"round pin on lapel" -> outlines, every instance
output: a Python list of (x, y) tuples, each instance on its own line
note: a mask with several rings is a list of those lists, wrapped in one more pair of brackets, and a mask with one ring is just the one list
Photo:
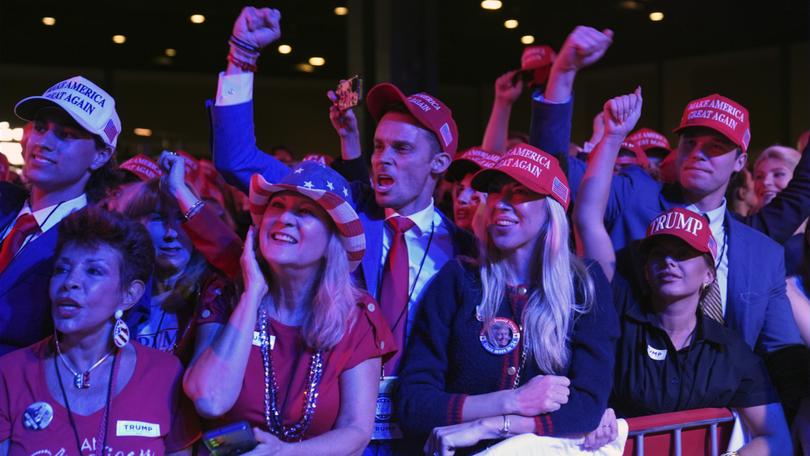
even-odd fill
[(491, 354), (500, 355), (506, 354), (512, 352), (517, 347), (520, 340), (520, 331), (518, 325), (510, 319), (502, 317), (496, 317), (488, 324), (483, 327), (479, 335), (479, 340), (484, 349)]
[(45, 402), (35, 402), (26, 408), (23, 415), (23, 425), (25, 429), (37, 431), (47, 428), (53, 419), (53, 409), (51, 405)]

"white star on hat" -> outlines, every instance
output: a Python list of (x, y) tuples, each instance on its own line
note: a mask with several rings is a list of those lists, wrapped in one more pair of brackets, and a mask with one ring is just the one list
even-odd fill
[(332, 191), (334, 190), (334, 186), (332, 182), (328, 181), (327, 181), (326, 185), (329, 190)]
[(299, 174), (303, 172), (303, 169), (301, 168), (296, 168), (294, 171), (295, 174)]
[(311, 181), (305, 181), (305, 182), (303, 186), (309, 189), (312, 189), (314, 186)]
[(345, 186), (343, 189), (343, 193), (344, 197), (348, 197), (348, 190)]

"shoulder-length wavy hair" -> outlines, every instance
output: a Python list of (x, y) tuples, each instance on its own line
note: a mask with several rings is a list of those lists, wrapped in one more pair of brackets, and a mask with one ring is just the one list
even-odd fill
[[(119, 198), (118, 209), (126, 216), (131, 219), (140, 221), (154, 213), (158, 213), (167, 217), (172, 214), (177, 217), (181, 212), (178, 204), (174, 198), (165, 191), (160, 188), (160, 182), (159, 177), (145, 182), (134, 184), (125, 194)], [(210, 268), (206, 260), (197, 250), (192, 248), (190, 259), (182, 274), (174, 285), (168, 297), (162, 301), (164, 309), (170, 311), (176, 311), (187, 303), (189, 299), (200, 291), (204, 275)]]
[[(561, 373), (567, 365), (570, 355), (569, 339), (572, 326), (577, 316), (590, 311), (594, 300), (594, 288), (593, 281), (582, 262), (571, 253), (569, 245), (569, 226), (564, 208), (552, 198), (544, 198), (547, 215), (545, 226), (541, 229), (539, 242), (532, 257), (536, 263), (531, 266), (530, 275), (531, 292), (521, 318), (523, 323), (524, 343), (529, 354), (543, 372), (555, 374)], [(485, 231), (483, 240), (480, 271), (483, 295), (478, 311), (487, 326), (492, 322), (506, 298), (507, 265), (502, 254), (493, 243), (489, 232)]]
[[(358, 308), (357, 304), (365, 293), (356, 286), (351, 274), (347, 253), (337, 234), (336, 228), (330, 219), (328, 223), (330, 234), (325, 255), (321, 262), (314, 284), (315, 289), (310, 291), (312, 297), (309, 311), (302, 327), (302, 337), (309, 347), (316, 350), (328, 350), (334, 348), (353, 326), (358, 316)], [(264, 258), (260, 254), (257, 258), (265, 274), (268, 284), (272, 285), (277, 279)], [(272, 303), (272, 295), (268, 294), (266, 300)], [(256, 245), (256, 252), (260, 250)]]

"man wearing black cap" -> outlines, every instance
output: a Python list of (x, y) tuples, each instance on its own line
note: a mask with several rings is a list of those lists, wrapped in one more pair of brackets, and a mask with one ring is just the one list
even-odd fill
[(59, 222), (70, 213), (104, 196), (104, 176), (114, 164), (113, 155), (122, 124), (115, 110), (115, 101), (109, 94), (84, 77), (76, 76), (51, 86), (43, 95), (25, 98), (16, 105), (15, 112), (22, 119), (31, 122), (30, 134), (25, 140), (23, 176), (30, 188), (30, 193), (6, 183), (0, 183), (0, 237), (3, 241), (0, 250), (0, 355), (31, 344), (45, 337), (51, 330), (47, 284), (50, 278)]

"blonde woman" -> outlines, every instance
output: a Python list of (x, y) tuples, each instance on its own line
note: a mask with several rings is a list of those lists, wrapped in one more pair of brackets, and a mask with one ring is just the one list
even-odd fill
[(589, 268), (580, 263), (569, 250), (569, 226), (566, 217), (570, 191), (564, 174), (555, 158), (529, 145), (519, 144), (508, 152), (492, 169), (479, 171), (473, 179), (473, 188), (490, 193), (486, 205), (486, 231), (480, 265), (460, 260), (445, 265), (427, 293), (406, 354), (399, 395), (399, 413), (404, 430), (414, 438), (430, 435), (424, 448), (427, 454), (458, 454), (479, 449), (486, 441), (526, 433), (549, 435), (583, 434), (596, 429), (605, 410), (610, 389), (618, 327), (608, 283), (598, 266)]
[[(334, 171), (314, 162), (302, 163), (278, 184), (271, 184), (258, 174), (252, 177), (250, 189), (251, 214), (259, 233), (249, 232), (242, 257), (243, 293), (234, 308), (203, 308), (198, 321), (197, 354), (186, 373), (184, 387), (200, 414), (210, 420), (206, 427), (215, 428), (239, 421), (249, 421), (259, 444), (251, 454), (299, 454), (344, 455), (361, 453), (371, 438), (381, 359), (394, 353), (393, 338), (372, 298), (354, 286), (349, 273), (358, 265), (365, 249), (365, 237), (357, 214), (350, 205), (351, 197), (347, 182)], [(258, 264), (254, 252), (254, 235), (264, 264)]]

